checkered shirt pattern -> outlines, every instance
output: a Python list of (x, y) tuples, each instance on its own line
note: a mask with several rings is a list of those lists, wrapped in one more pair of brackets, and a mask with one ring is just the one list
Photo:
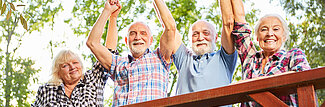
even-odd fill
[(106, 83), (107, 77), (104, 77), (104, 73), (98, 70), (99, 67), (94, 67), (92, 67), (96, 69), (90, 70), (89, 70), (84, 74), (84, 78), (79, 81), (79, 82), (74, 89), (71, 94), (71, 98), (69, 100), (69, 98), (65, 93), (64, 84), (57, 86), (47, 83), (44, 85), (39, 87), (36, 98), (36, 101), (30, 106), (35, 107), (45, 107), (43, 106), (50, 107), (95, 107), (93, 106), (99, 107), (97, 106), (102, 107), (103, 105), (103, 90)]
[[(106, 76), (111, 78), (114, 82), (113, 106), (119, 106), (136, 103), (167, 97), (168, 80), (169, 74), (168, 76), (169, 68), (171, 63), (167, 63), (162, 57), (159, 53), (159, 48), (152, 52), (147, 49), (144, 55), (135, 60), (132, 56), (124, 57), (113, 55), (111, 69)], [(101, 66), (101, 70), (107, 71), (108, 70)]]
[[(265, 68), (262, 68), (262, 60), (264, 56), (263, 56), (262, 52), (256, 50), (256, 49), (250, 37), (251, 31), (246, 23), (237, 23), (236, 21), (232, 35), (234, 36), (235, 42), (235, 46), (238, 51), (242, 66), (242, 76), (243, 80), (248, 79), (264, 76), (275, 75), (273, 74), (278, 74), (289, 71), (297, 71), (297, 72), (306, 70), (310, 69), (310, 67), (305, 55), (301, 49), (299, 49), (295, 48), (287, 52), (284, 50), (280, 50), (271, 56), (269, 57), (269, 61), (266, 63)], [(279, 96), (279, 99), (285, 102), (287, 105), (292, 106), (297, 106), (297, 94), (290, 94), (292, 95), (284, 96)], [(248, 106), (261, 106), (254, 102), (247, 102), (241, 105), (245, 107)], [(261, 69), (264, 69), (265, 73), (262, 73)]]

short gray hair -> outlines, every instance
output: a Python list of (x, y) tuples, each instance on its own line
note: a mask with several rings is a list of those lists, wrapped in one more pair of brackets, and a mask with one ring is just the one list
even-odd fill
[(149, 33), (151, 37), (153, 35), (151, 29), (150, 28), (145, 22), (141, 21), (138, 21), (134, 22), (128, 26), (127, 32), (128, 30), (127, 37), (128, 38), (129, 38), (129, 34), (130, 32), (129, 31), (132, 25), (136, 24), (137, 23), (141, 23), (145, 25), (149, 30)]
[(79, 56), (75, 53), (70, 50), (61, 50), (54, 59), (53, 62), (51, 74), (51, 78), (48, 82), (49, 84), (58, 86), (59, 85), (62, 83), (63, 83), (63, 81), (59, 75), (60, 67), (60, 65), (69, 61), (76, 59), (80, 62), (82, 69), (83, 71), (83, 64)]
[(255, 31), (254, 29), (256, 37), (257, 35), (258, 30), (259, 32), (260, 23), (261, 25), (261, 20), (268, 17), (274, 17), (278, 19), (281, 23), (284, 30), (284, 34), (286, 38), (286, 40), (284, 42), (290, 39), (289, 33), (290, 35), (288, 24), (286, 22), (280, 15), (276, 14), (266, 14), (266, 15), (259, 19), (256, 25), (255, 26)]
[[(216, 29), (216, 25), (205, 20), (198, 20), (192, 24), (189, 29), (188, 37), (192, 37), (192, 30), (193, 26), (199, 22), (204, 22), (208, 24), (214, 28), (210, 29), (213, 31), (213, 36), (215, 37), (217, 33)], [(190, 39), (189, 38), (189, 40), (190, 40)]]

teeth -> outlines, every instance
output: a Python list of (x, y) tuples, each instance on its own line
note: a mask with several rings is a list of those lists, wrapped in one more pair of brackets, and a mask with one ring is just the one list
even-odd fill
[(266, 40), (263, 42), (275, 42), (275, 40)]

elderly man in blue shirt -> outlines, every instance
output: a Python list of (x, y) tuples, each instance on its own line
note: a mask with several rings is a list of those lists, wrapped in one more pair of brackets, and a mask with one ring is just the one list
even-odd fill
[[(232, 78), (236, 63), (237, 59), (237, 53), (235, 50), (233, 43), (233, 38), (229, 36), (232, 30), (233, 26), (233, 22), (225, 22), (230, 19), (234, 17), (230, 15), (223, 15), (223, 29), (221, 39), (221, 45), (220, 50), (216, 50), (217, 31), (213, 24), (203, 20), (198, 20), (191, 26), (189, 36), (192, 49), (188, 49), (182, 42), (180, 34), (176, 28), (176, 24), (170, 12), (165, 4), (162, 0), (155, 0), (158, 9), (158, 16), (163, 23), (167, 32), (162, 33), (170, 36), (168, 37), (174, 36), (174, 38), (169, 40), (170, 45), (165, 45), (170, 47), (165, 49), (171, 49), (173, 60), (179, 72), (177, 91), (176, 91), (178, 95), (183, 94), (215, 88), (227, 85), (231, 83)], [(230, 0), (221, 0), (220, 2), (222, 14), (227, 14), (227, 11), (231, 10), (231, 4)]]

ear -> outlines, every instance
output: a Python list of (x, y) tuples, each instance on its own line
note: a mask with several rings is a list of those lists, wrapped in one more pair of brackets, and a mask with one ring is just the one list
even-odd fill
[(256, 36), (257, 41), (259, 41), (259, 38)]
[(127, 46), (128, 44), (128, 39), (129, 38), (125, 37), (125, 42)]
[(219, 33), (216, 33), (215, 42), (217, 42), (218, 34)]
[(151, 36), (150, 39), (150, 46), (152, 44), (153, 40), (153, 36)]

